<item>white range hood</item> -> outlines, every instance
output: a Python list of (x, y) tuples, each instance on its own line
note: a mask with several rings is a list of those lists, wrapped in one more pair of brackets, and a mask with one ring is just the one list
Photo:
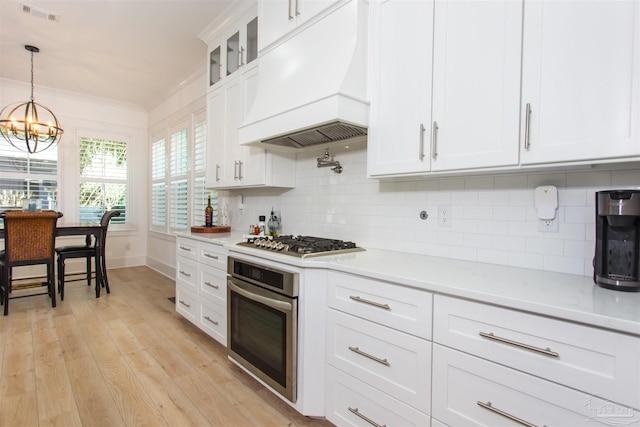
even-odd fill
[(368, 20), (368, 6), (364, 0), (350, 0), (339, 3), (337, 8), (283, 42), (263, 52), (258, 58), (259, 64), (258, 90), (253, 104), (239, 130), (239, 144), (265, 144), (265, 148), (298, 149), (354, 138), (365, 139), (369, 115), (367, 82)]

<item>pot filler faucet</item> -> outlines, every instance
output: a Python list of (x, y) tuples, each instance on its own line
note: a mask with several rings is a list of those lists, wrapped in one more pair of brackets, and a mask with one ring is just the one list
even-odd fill
[(332, 172), (339, 174), (341, 173), (343, 169), (339, 162), (335, 160), (329, 153), (329, 149), (325, 149), (325, 153), (323, 157), (317, 158), (317, 168), (332, 167)]

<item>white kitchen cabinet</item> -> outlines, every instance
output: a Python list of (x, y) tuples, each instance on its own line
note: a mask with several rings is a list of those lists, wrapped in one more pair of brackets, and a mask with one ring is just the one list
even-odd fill
[(518, 160), (522, 16), (523, 2), (510, 0), (500, 1), (452, 1), (436, 0), (434, 17), (433, 102), (433, 113), (431, 127), (431, 171), (438, 171), (516, 165)]
[(368, 132), (368, 151), (367, 174), (372, 177), (400, 174), (419, 174), (430, 170), (429, 142), (431, 127), (431, 104), (433, 24), (433, 1), (388, 0), (372, 3), (370, 8), (372, 25), (370, 58), (371, 86), (371, 117)]
[(621, 407), (601, 398), (597, 393), (589, 394), (532, 376), (513, 369), (436, 344), (433, 345), (433, 418), (451, 426), (514, 426), (518, 425), (537, 426), (594, 426), (631, 424), (635, 418), (633, 410)]
[(307, 22), (332, 5), (338, 2), (337, 0), (260, 0), (258, 3), (258, 14), (260, 21), (260, 25), (258, 31), (259, 50), (261, 50), (282, 38), (298, 27)]
[(371, 119), (368, 141), (368, 176), (373, 177), (402, 176), (519, 170), (523, 167), (541, 168), (563, 165), (639, 160), (640, 155), (640, 3), (634, 0), (574, 2), (538, 1), (489, 1), (467, 2), (438, 0), (434, 3), (388, 0), (372, 4), (371, 101)]
[(578, 425), (607, 424), (615, 418), (634, 412), (640, 404), (640, 364), (640, 337), (615, 332), (543, 316), (437, 294), (434, 299), (433, 334), (433, 386), (432, 417), (448, 425), (510, 425), (511, 416), (535, 425)]
[(220, 189), (266, 186), (281, 187), (295, 187), (295, 153), (273, 153), (260, 147), (252, 146), (241, 146), (238, 142), (238, 127), (242, 122), (256, 95), (258, 80), (258, 67), (256, 62), (247, 66), (222, 83), (207, 95), (208, 135), (208, 143), (211, 148), (207, 159), (206, 180), (205, 187)]
[(208, 52), (209, 84), (210, 88), (214, 88), (216, 84), (223, 81), (241, 68), (257, 59), (258, 47), (258, 24), (257, 9), (255, 5), (246, 12), (230, 20), (231, 24), (225, 25), (221, 28), (217, 28), (203, 40), (209, 47)]
[(431, 331), (432, 293), (355, 275), (329, 271), (327, 277), (327, 316), (326, 359), (328, 376), (326, 381), (325, 416), (336, 425), (364, 425), (371, 420), (379, 425), (428, 425), (431, 401)]
[(566, 2), (544, 1), (527, 1), (524, 15), (522, 89), (522, 114), (521, 158), (522, 164), (540, 164), (566, 161), (612, 159), (617, 157), (636, 156), (640, 154), (639, 126), (640, 116), (639, 104), (640, 2), (632, 0), (622, 1), (576, 1)]
[(326, 418), (337, 426), (358, 426), (362, 427), (379, 426), (425, 427), (430, 425), (430, 417), (426, 414), (415, 409), (397, 400), (361, 381), (336, 369), (329, 365), (326, 370), (327, 376)]
[(228, 250), (220, 245), (200, 241), (184, 237), (178, 237), (176, 243), (176, 311), (217, 341), (226, 346), (227, 342), (227, 324), (226, 311), (227, 303), (226, 274)]

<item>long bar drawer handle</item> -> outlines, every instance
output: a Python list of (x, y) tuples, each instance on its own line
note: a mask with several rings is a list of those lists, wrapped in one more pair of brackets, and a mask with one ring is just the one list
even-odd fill
[(361, 350), (357, 347), (348, 346), (349, 350), (350, 350), (358, 354), (368, 358), (386, 366), (390, 366), (390, 364), (386, 358), (382, 359), (367, 353)]
[[(477, 400), (477, 405), (478, 405), (486, 409), (516, 422), (528, 427), (539, 427), (536, 425), (528, 422), (506, 412), (496, 408), (492, 406), (492, 404), (490, 401), (486, 403)], [(547, 427), (545, 424), (541, 427)]]
[(204, 316), (205, 319), (213, 324), (217, 326), (218, 324), (218, 322), (213, 320), (208, 316)]
[(182, 246), (182, 245), (178, 247), (182, 250), (184, 250), (190, 252), (191, 250), (191, 248), (184, 246)]
[(368, 300), (362, 298), (358, 296), (350, 296), (349, 298), (355, 301), (371, 305), (380, 308), (387, 310), (390, 310), (390, 307), (387, 303), (383, 304)]
[(180, 304), (181, 304), (187, 307), (188, 308), (192, 307), (191, 306), (191, 305), (186, 303), (182, 300), (179, 300)]
[(348, 410), (354, 414), (362, 419), (375, 427), (386, 427), (386, 424), (382, 424), (382, 425), (375, 422), (361, 413), (359, 412), (358, 408), (356, 408), (348, 407)]
[(180, 272), (179, 270), (180, 274), (181, 274), (187, 277), (191, 277), (191, 274), (190, 274), (186, 272), (181, 270)]
[(510, 345), (522, 348), (543, 354), (547, 356), (556, 358), (559, 357), (559, 353), (551, 351), (549, 348), (544, 349), (526, 344), (511, 340), (501, 337), (495, 335), (491, 332), (489, 333), (483, 332), (479, 332), (479, 336), (504, 343)]
[(213, 255), (209, 253), (204, 253), (204, 256), (209, 258), (216, 259), (216, 260), (220, 258), (216, 255)]
[(215, 285), (209, 282), (204, 282), (204, 284), (215, 289), (219, 289), (219, 285)]

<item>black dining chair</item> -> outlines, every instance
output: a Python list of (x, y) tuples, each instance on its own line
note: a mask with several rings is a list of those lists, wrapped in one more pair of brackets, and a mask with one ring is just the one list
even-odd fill
[[(101, 219), (102, 237), (96, 238), (93, 243), (90, 235), (86, 237), (85, 245), (68, 245), (55, 248), (57, 256), (58, 280), (58, 292), (62, 301), (64, 297), (65, 273), (65, 259), (86, 258), (86, 274), (87, 286), (91, 285), (92, 270), (91, 265), (91, 259), (93, 258), (95, 264), (96, 276), (96, 281), (101, 275), (102, 279), (102, 284), (98, 283), (97, 286), (102, 286), (106, 288), (107, 293), (110, 293), (106, 272), (105, 249), (108, 226), (113, 217), (117, 217), (121, 215), (119, 211), (108, 211), (103, 214)], [(99, 268), (100, 274), (97, 274)]]
[[(19, 210), (0, 212), (0, 218), (4, 223), (5, 238), (4, 239), (5, 249), (0, 252), (0, 303), (4, 305), (4, 316), (8, 315), (9, 295), (12, 291), (12, 268), (20, 266), (45, 264), (47, 271), (47, 293), (51, 299), (52, 308), (56, 306), (55, 284), (54, 279), (56, 226), (58, 218), (62, 217), (62, 213), (53, 211), (32, 212)], [(44, 293), (28, 295), (43, 295)]]

